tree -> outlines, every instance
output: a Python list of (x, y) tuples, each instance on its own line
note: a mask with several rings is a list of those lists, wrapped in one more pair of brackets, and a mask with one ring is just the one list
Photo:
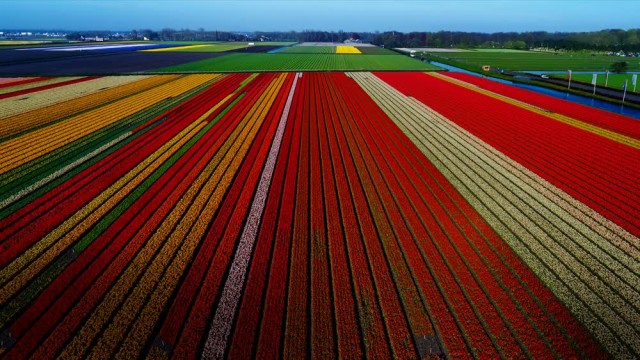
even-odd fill
[(513, 42), (513, 47), (514, 49), (525, 50), (527, 47), (526, 43), (524, 41), (520, 40)]
[(624, 73), (627, 71), (628, 63), (625, 61), (618, 61), (620, 62), (615, 62), (611, 64), (611, 71), (615, 73)]
[(130, 34), (131, 40), (137, 40), (138, 36), (138, 35), (136, 30), (132, 30)]
[(81, 33), (73, 32), (75, 33), (70, 33), (66, 35), (66, 39), (72, 41), (80, 41), (84, 39), (83, 35)]

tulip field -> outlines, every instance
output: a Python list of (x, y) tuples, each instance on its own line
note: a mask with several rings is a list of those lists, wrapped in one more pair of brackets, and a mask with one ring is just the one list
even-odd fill
[[(206, 359), (293, 358), (632, 358), (640, 356), (640, 125), (639, 121), (465, 74), (415, 71), (353, 72), (332, 71), (0, 78), (0, 358)], [(338, 46), (336, 51), (351, 59), (368, 58), (364, 48)]]

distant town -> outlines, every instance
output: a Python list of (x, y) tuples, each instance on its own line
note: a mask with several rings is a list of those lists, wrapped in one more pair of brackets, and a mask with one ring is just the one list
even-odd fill
[[(102, 41), (125, 40), (130, 39), (131, 32), (92, 31), (86, 32), (86, 36), (74, 31), (57, 31), (29, 30), (4, 30), (0, 32), (0, 40), (33, 41), (45, 41), (49, 40), (53, 41), (66, 40), (89, 41)], [(78, 36), (74, 36), (74, 34), (79, 34)]]

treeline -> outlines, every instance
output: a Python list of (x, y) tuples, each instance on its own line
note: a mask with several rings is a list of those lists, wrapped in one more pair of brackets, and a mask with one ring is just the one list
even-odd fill
[(640, 29), (621, 30), (617, 28), (592, 32), (547, 32), (543, 31), (527, 32), (507, 32), (491, 33), (446, 31), (432, 32), (413, 32), (405, 33), (397, 31), (377, 32), (362, 32), (356, 33), (340, 31), (336, 32), (319, 31), (261, 32), (254, 33), (254, 40), (263, 37), (273, 40), (309, 42), (320, 42), (331, 41), (342, 42), (348, 39), (359, 39), (364, 42), (368, 42), (389, 48), (402, 47), (488, 47), (522, 49), (544, 47), (548, 48), (573, 50), (588, 49), (607, 51), (640, 51)]
[(186, 29), (178, 30), (166, 28), (159, 31), (155, 31), (150, 29), (143, 29), (133, 30), (127, 33), (117, 33), (109, 31), (93, 31), (73, 32), (66, 35), (68, 40), (83, 40), (89, 38), (99, 37), (111, 40), (142, 40), (147, 39), (153, 41), (240, 41), (249, 40), (245, 34), (239, 34), (221, 31), (206, 31), (203, 29), (194, 30)]
[[(131, 31), (131, 39), (143, 39), (167, 41), (283, 41), (306, 42), (343, 42), (348, 39), (359, 39), (361, 35), (354, 33), (349, 33), (342, 31), (333, 32), (323, 31), (311, 31), (313, 30), (298, 32), (294, 31), (286, 32), (263, 32), (235, 33), (219, 31), (208, 31), (203, 29), (193, 30), (186, 29), (180, 30), (166, 28), (159, 31), (153, 31), (148, 29)], [(373, 41), (373, 33), (366, 38), (367, 43)]]
[(418, 32), (404, 33), (392, 31), (376, 34), (373, 37), (372, 43), (389, 47), (480, 47), (513, 48), (517, 49), (545, 47), (549, 48), (575, 50), (588, 49), (607, 51), (640, 51), (640, 29), (621, 30), (617, 29), (610, 29), (601, 31), (573, 33), (565, 32), (557, 32), (551, 33), (542, 31), (532, 32), (508, 32), (492, 33), (458, 32), (443, 31), (437, 32)]
[(373, 33), (357, 33), (340, 31), (334, 32), (322, 31), (307, 30), (299, 32), (294, 31), (284, 32), (255, 32), (253, 35), (256, 40), (262, 38), (277, 41), (313, 42), (343, 42), (348, 39), (354, 39), (352, 40), (360, 39), (365, 42), (372, 42), (373, 38)]
[[(373, 32), (318, 31), (312, 30), (299, 31), (237, 33), (199, 29), (195, 30), (186, 29), (178, 30), (167, 28), (158, 31), (144, 29), (131, 31), (128, 38), (140, 40), (144, 39), (166, 41), (284, 41), (307, 42), (343, 42), (348, 39), (371, 43), (389, 48), (404, 47), (486, 47), (522, 49), (531, 48), (547, 48), (572, 50), (589, 49), (607, 51), (640, 51), (640, 29), (612, 29), (590, 32), (547, 32), (543, 31), (527, 32), (505, 32), (491, 33), (446, 31), (432, 32), (413, 32), (405, 33), (397, 31)], [(109, 32), (77, 32), (68, 35), (70, 39), (79, 39), (80, 37), (109, 36)]]
[(147, 29), (131, 31), (130, 36), (132, 40), (141, 40), (146, 39), (158, 41), (242, 41), (247, 40), (247, 35), (214, 30), (214, 31), (205, 30), (201, 28), (197, 30), (193, 30), (187, 29), (177, 30), (169, 28), (165, 28), (159, 31), (154, 31)]

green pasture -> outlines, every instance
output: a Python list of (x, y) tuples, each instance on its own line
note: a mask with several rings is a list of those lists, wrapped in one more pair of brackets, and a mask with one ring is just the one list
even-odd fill
[(389, 55), (362, 55), (356, 56), (345, 54), (288, 54), (278, 53), (274, 54), (262, 53), (247, 54), (239, 53), (233, 53), (225, 56), (197, 61), (163, 68), (153, 71), (162, 73), (183, 72), (243, 72), (266, 71), (338, 71), (367, 70), (371, 71), (382, 70), (408, 70), (425, 71), (440, 70), (436, 66), (425, 63), (400, 55), (393, 56)]
[(511, 49), (506, 49), (486, 48), (479, 48), (477, 49), (473, 49), (467, 50), (465, 51), (471, 52), (492, 53), (527, 53), (530, 51)]
[(565, 71), (569, 69), (579, 71), (603, 71), (609, 69), (612, 63), (619, 61), (627, 61), (629, 70), (640, 70), (640, 58), (625, 58), (602, 55), (592, 55), (588, 53), (546, 53), (526, 51), (527, 52), (493, 52), (470, 51), (466, 52), (446, 53), (432, 53), (433, 56), (448, 59), (469, 66), (475, 66), (479, 68), (484, 65), (489, 65), (494, 68), (501, 68), (507, 70), (529, 70), (552, 71)]
[[(336, 54), (336, 46), (293, 46), (278, 52), (284, 54)], [(397, 55), (397, 53), (391, 50), (378, 47), (368, 46), (364, 46), (362, 47), (356, 47), (362, 54), (377, 55)], [(345, 44), (346, 47), (351, 45)]]
[(359, 51), (363, 54), (376, 55), (397, 55), (398, 53), (389, 49), (378, 47), (368, 46), (365, 46), (361, 47), (357, 47)]
[(286, 54), (333, 54), (337, 51), (335, 46), (293, 46), (286, 49), (280, 51), (279, 53)]
[[(618, 89), (622, 89), (625, 80), (628, 80), (628, 90), (631, 91), (633, 90), (632, 79), (633, 73), (620, 74), (616, 74), (610, 73), (608, 79), (607, 86), (613, 88)], [(577, 74), (573, 73), (572, 76), (572, 81), (579, 81), (589, 83), (591, 83), (593, 74)], [(605, 74), (598, 74), (597, 79), (597, 86), (605, 86)], [(567, 74), (565, 73), (563, 74), (553, 74), (554, 77), (567, 78)], [(640, 91), (640, 79), (639, 79), (635, 90)], [(640, 75), (637, 76), (640, 78)]]

